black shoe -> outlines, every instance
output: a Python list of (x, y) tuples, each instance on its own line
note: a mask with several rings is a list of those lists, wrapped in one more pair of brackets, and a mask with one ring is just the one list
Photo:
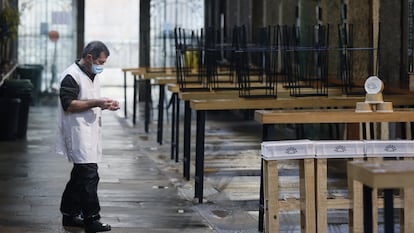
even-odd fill
[(62, 220), (62, 225), (66, 227), (84, 227), (85, 225), (83, 219), (78, 216), (69, 216), (63, 215)]
[(104, 224), (97, 220), (94, 221), (85, 225), (85, 232), (88, 233), (102, 232), (109, 231), (111, 230), (111, 226), (107, 224)]

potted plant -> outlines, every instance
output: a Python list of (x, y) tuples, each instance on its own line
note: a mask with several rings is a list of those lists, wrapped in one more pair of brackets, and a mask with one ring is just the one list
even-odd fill
[(17, 40), (18, 26), (20, 22), (20, 16), (19, 11), (15, 8), (11, 7), (7, 4), (4, 4), (2, 9), (0, 11), (0, 45), (1, 43), (0, 54), (1, 60), (12, 60), (12, 48), (13, 44), (18, 44), (14, 42)]

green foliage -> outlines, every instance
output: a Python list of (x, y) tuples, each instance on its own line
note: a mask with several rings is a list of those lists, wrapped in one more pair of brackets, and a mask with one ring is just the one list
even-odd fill
[(0, 17), (1, 27), (0, 31), (1, 30), (0, 34), (7, 38), (13, 38), (13, 39), (17, 38), (18, 26), (20, 22), (20, 15), (17, 9), (15, 9), (10, 7), (6, 7), (0, 11)]

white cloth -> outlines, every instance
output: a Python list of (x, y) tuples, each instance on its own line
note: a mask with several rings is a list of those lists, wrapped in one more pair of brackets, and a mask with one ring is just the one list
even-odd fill
[[(92, 108), (82, 112), (73, 113), (64, 111), (60, 103), (58, 104), (59, 108), (58, 121), (58, 130), (56, 150), (58, 154), (66, 156), (69, 161), (75, 163), (97, 163), (101, 161), (102, 156), (101, 109), (98, 107)], [(65, 70), (61, 75), (60, 82), (62, 82), (63, 78), (68, 74), (72, 76), (79, 86), (80, 92), (78, 96), (78, 100), (96, 99), (100, 98), (100, 88), (99, 77), (95, 75), (94, 82), (74, 63)]]

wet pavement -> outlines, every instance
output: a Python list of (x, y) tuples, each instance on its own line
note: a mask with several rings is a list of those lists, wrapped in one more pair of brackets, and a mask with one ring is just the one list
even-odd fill
[[(156, 109), (153, 110), (149, 133), (144, 132), (143, 105), (140, 101), (138, 109), (138, 120), (136, 125), (132, 126), (130, 117), (125, 119), (122, 111), (114, 112), (105, 111), (103, 117), (103, 145), (104, 161), (98, 165), (100, 175), (99, 194), (102, 210), (102, 221), (111, 224), (113, 228), (112, 232), (129, 232), (133, 233), (170, 232), (206, 233), (211, 232), (257, 232), (257, 223), (259, 191), (259, 177), (260, 159), (258, 155), (260, 146), (260, 126), (253, 121), (244, 119), (236, 114), (228, 112), (216, 112), (208, 115), (206, 127), (206, 172), (204, 193), (205, 199), (202, 205), (194, 198), (194, 176), (188, 181), (182, 177), (182, 162), (176, 162), (170, 159), (170, 112), (165, 116), (164, 133), (164, 143), (160, 146), (156, 141)], [(56, 135), (57, 96), (43, 97), (40, 104), (30, 107), (29, 120), (26, 139), (7, 141), (0, 141), (0, 232), (32, 233), (83, 232), (81, 228), (64, 229), (61, 225), (61, 216), (59, 210), (60, 199), (72, 166), (65, 158), (55, 155), (54, 146)], [(122, 100), (122, 87), (103, 87), (103, 92)], [(194, 173), (194, 164), (191, 169)]]
[[(195, 113), (192, 120), (191, 167), (191, 177), (189, 181), (183, 179), (182, 145), (180, 145), (180, 161), (176, 162), (170, 158), (171, 128), (171, 108), (165, 109), (164, 122), (163, 145), (156, 143), (158, 90), (157, 86), (153, 86), (152, 91), (153, 104), (148, 134), (144, 130), (144, 102), (138, 102), (136, 125), (132, 125), (132, 88), (128, 87), (128, 117), (124, 118), (123, 108), (116, 112), (103, 111), (103, 162), (99, 164), (100, 181), (99, 194), (102, 210), (102, 221), (111, 224), (113, 228), (111, 232), (126, 233), (208, 233), (212, 232), (225, 233), (257, 233), (260, 177), (260, 157), (261, 125), (253, 120), (246, 118), (246, 113), (237, 111), (209, 111), (206, 116), (205, 145), (205, 166), (204, 201), (201, 205), (194, 197)], [(28, 130), (26, 139), (7, 141), (0, 141), (0, 233), (53, 233), (84, 232), (80, 229), (62, 227), (59, 209), (61, 195), (68, 179), (72, 166), (65, 158), (57, 156), (54, 151), (54, 145), (56, 134), (57, 97), (53, 95), (43, 97), (38, 105), (30, 107)], [(279, 198), (299, 198), (298, 163), (291, 160), (279, 163)], [(123, 77), (119, 70), (107, 72), (107, 79), (103, 79), (102, 95), (119, 100), (124, 106), (122, 82), (110, 77)], [(328, 232), (348, 232), (347, 220), (348, 210), (329, 211), (328, 222)], [(281, 232), (300, 232), (300, 216), (298, 212), (290, 211), (280, 215)], [(328, 182), (337, 188), (345, 187), (342, 163), (338, 166), (333, 166), (333, 174), (328, 177)], [(296, 129), (291, 126), (282, 126), (276, 130), (280, 139), (295, 138)], [(171, 94), (167, 93), (165, 104), (167, 106)], [(310, 127), (310, 133), (315, 133), (315, 129)], [(132, 80), (129, 76), (128, 83), (130, 87)], [(181, 114), (181, 133), (183, 117)]]

